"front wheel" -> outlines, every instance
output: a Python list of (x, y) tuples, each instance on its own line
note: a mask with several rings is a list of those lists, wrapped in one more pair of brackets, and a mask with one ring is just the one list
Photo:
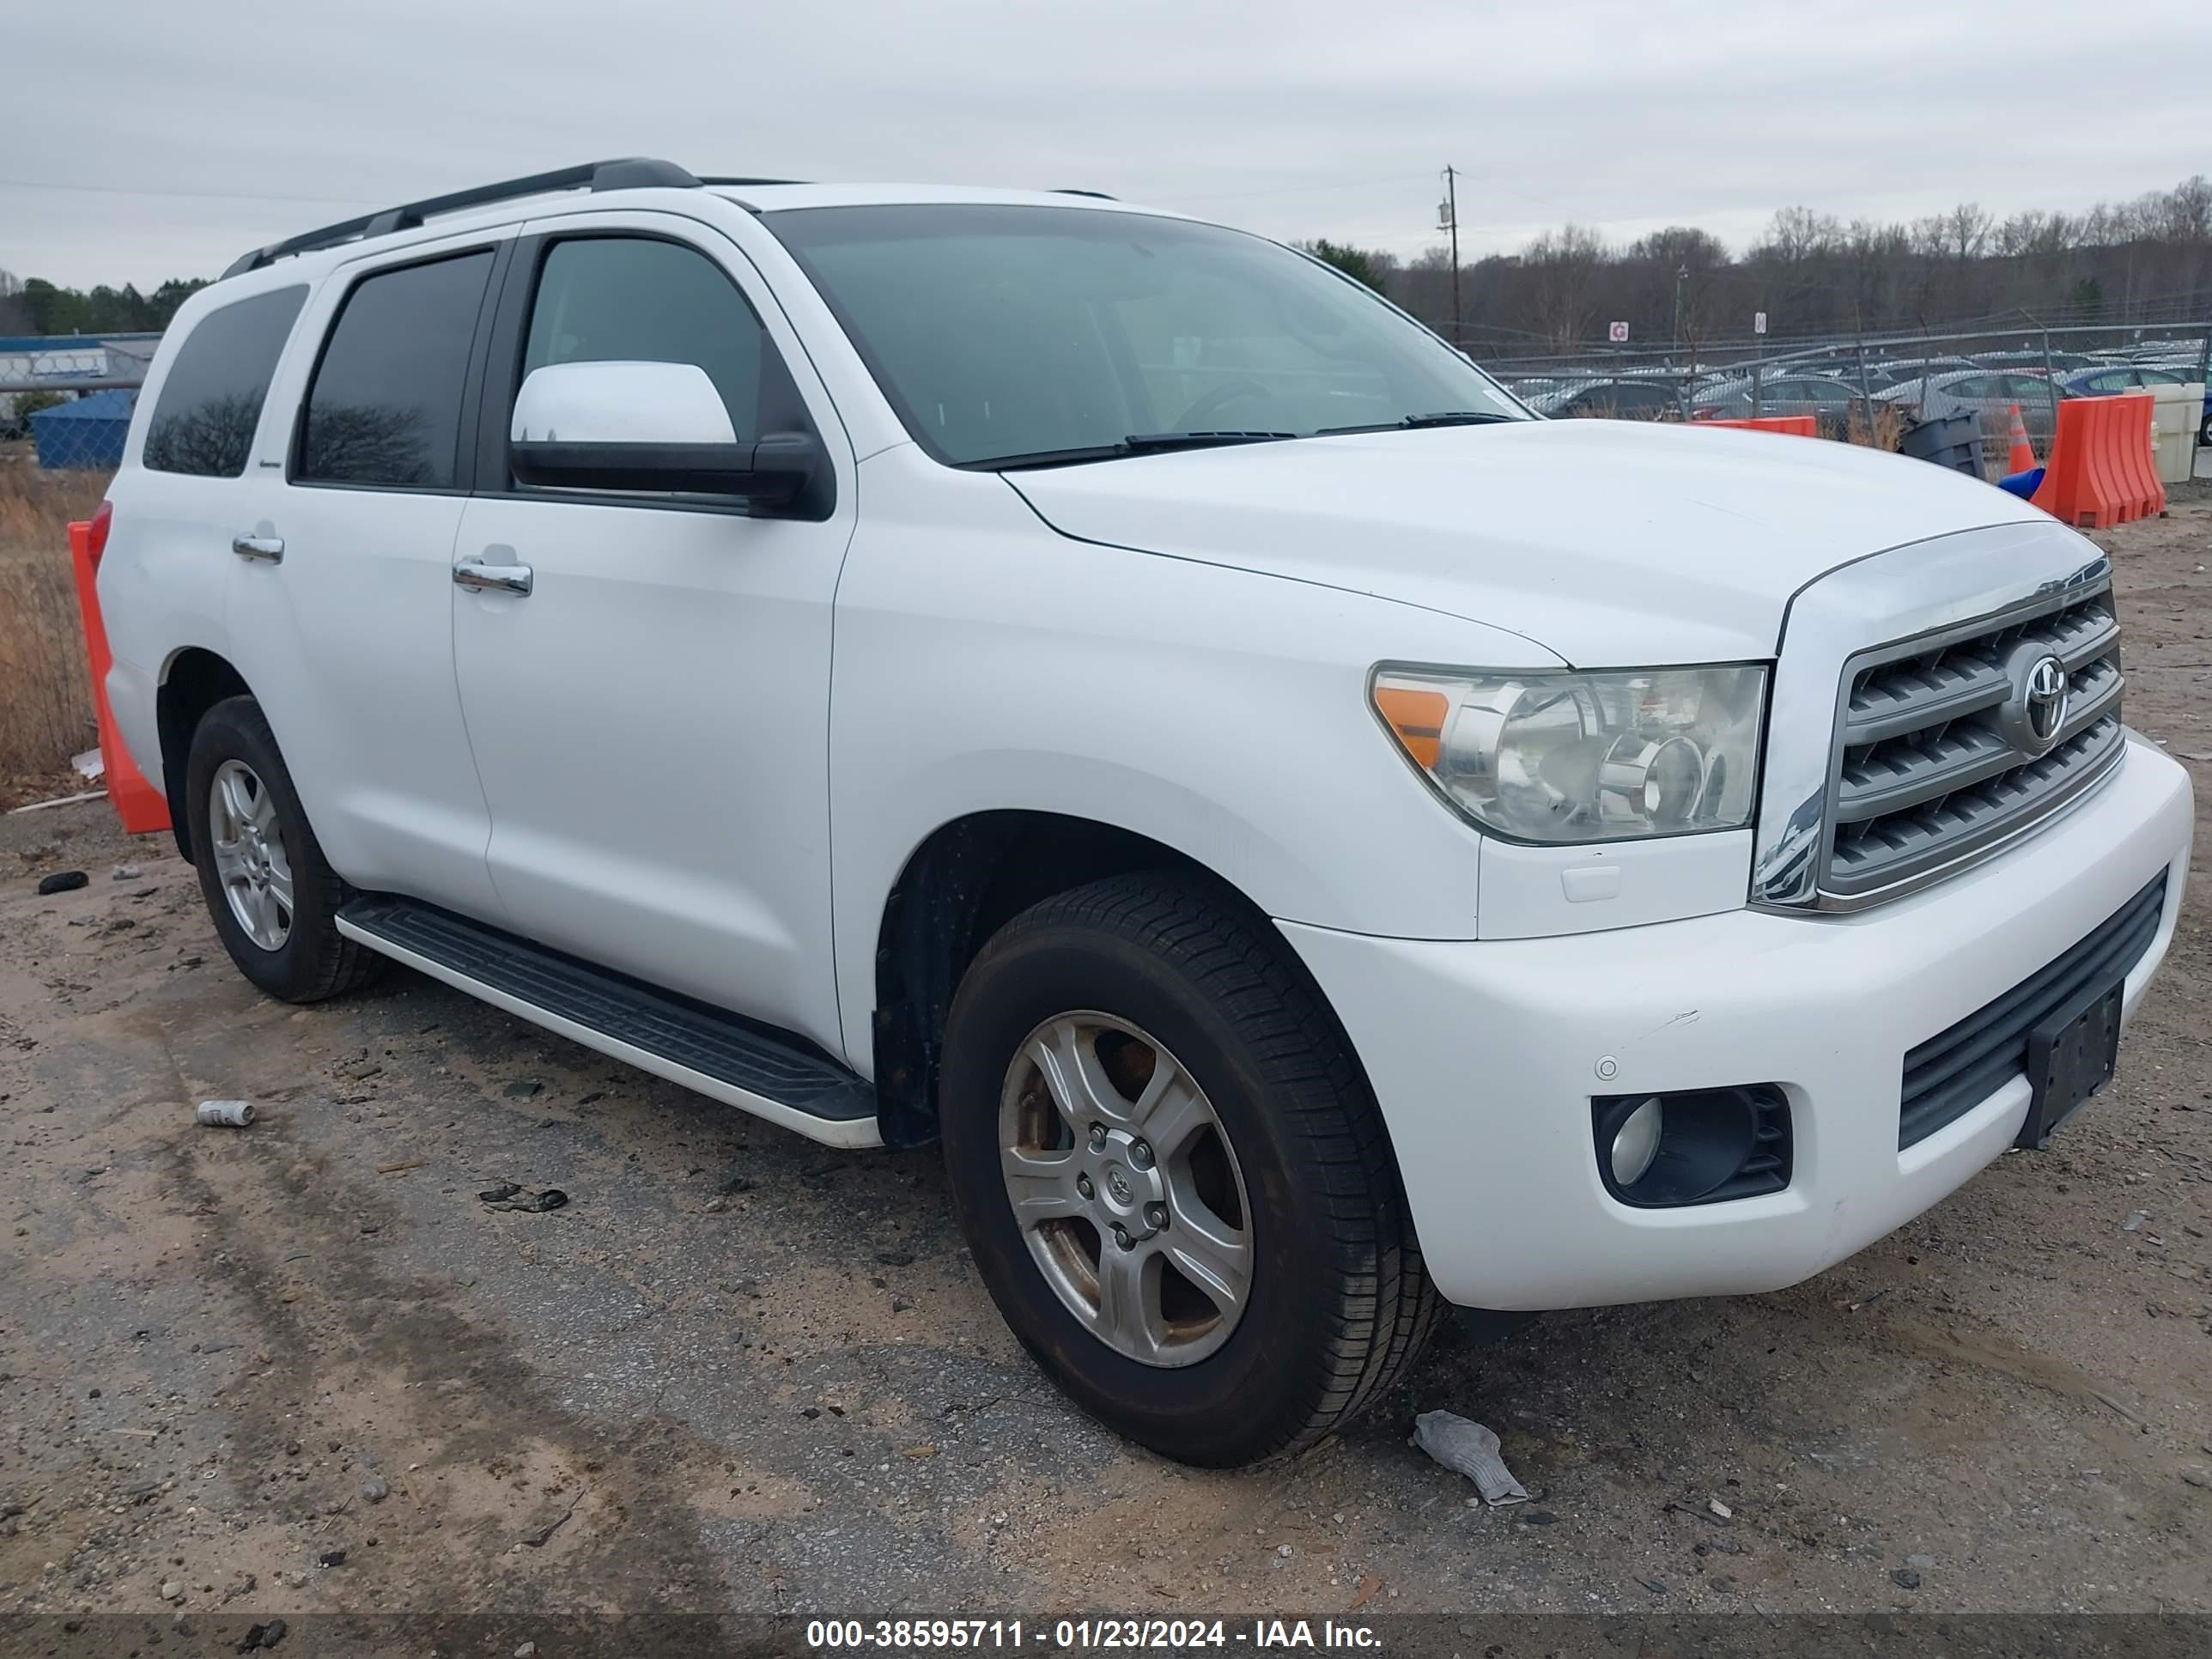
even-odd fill
[(1335, 1019), (1271, 929), (1200, 887), (1164, 876), (1111, 878), (1042, 902), (989, 940), (963, 979), (948, 1018), (940, 1091), (941, 1127), (954, 1204), (988, 1287), (1016, 1334), (1055, 1381), (1095, 1416), (1131, 1438), (1188, 1463), (1232, 1467), (1307, 1445), (1361, 1410), (1412, 1362), (1432, 1325), (1438, 1300), (1422, 1266), (1378, 1109)]

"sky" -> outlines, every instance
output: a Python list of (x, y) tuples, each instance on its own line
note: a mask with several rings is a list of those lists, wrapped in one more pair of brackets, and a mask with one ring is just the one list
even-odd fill
[(1462, 257), (1510, 248), (1569, 219), (1622, 241), (1667, 224), (1698, 224), (1741, 249), (1783, 205), (1889, 221), (1973, 201), (1997, 213), (2123, 199), (2212, 169), (2212, 7), (2199, 0), (2007, 0), (2001, 6), (1799, 0), (447, 0), (106, 1), (78, 5), (0, 3), (0, 59), (13, 69), (0, 160), (0, 269), (78, 287), (215, 274), (245, 249), (351, 215), (493, 179), (611, 155), (660, 155), (702, 173), (1091, 188), (1296, 240), (1326, 235), (1412, 258), (1436, 244), (1441, 168), (1457, 167)]

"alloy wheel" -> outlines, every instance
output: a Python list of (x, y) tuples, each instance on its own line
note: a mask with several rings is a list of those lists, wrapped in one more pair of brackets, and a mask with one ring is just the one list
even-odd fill
[(1134, 1024), (1100, 1012), (1068, 1012), (1039, 1024), (1023, 1042), (1007, 1070), (1000, 1108), (999, 1142), (1007, 1198), (1032, 1257), (1061, 1303), (1092, 1334), (1126, 1357), (1160, 1368), (1192, 1364), (1217, 1351), (1235, 1329), (1249, 1303), (1255, 1256), (1247, 1189), (1224, 1126), (1198, 1082), (1162, 1044)]
[(234, 758), (223, 761), (213, 775), (209, 799), (210, 842), (217, 875), (234, 918), (249, 939), (264, 951), (279, 951), (289, 939), (294, 918), (294, 881), (274, 798), (260, 776), (246, 762)]

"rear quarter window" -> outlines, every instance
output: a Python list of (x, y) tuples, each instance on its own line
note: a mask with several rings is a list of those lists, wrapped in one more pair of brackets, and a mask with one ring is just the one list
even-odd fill
[(270, 290), (213, 309), (202, 318), (182, 343), (165, 379), (148, 428), (141, 461), (150, 470), (197, 476), (235, 477), (243, 474), (273, 373), (308, 291), (304, 285)]

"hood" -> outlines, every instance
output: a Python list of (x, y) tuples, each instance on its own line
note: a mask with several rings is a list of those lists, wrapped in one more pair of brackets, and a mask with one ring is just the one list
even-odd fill
[(1170, 453), (1003, 475), (1050, 526), (1073, 538), (1206, 562), (1395, 599), (1522, 634), (1580, 667), (1741, 659), (1773, 655), (1789, 598), (1815, 576), (1876, 551), (1973, 527), (2050, 519), (2009, 494), (1929, 463), (1824, 441), (1757, 432), (1592, 419), (1380, 433)]

